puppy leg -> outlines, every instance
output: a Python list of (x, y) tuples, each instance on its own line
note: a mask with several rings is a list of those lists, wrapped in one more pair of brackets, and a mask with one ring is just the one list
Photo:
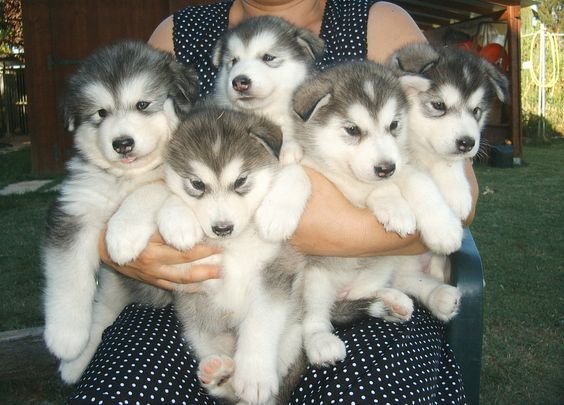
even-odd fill
[(77, 382), (93, 357), (101, 341), (102, 335), (105, 329), (112, 324), (126, 305), (130, 303), (129, 295), (126, 290), (122, 287), (118, 276), (111, 271), (102, 269), (100, 273), (100, 286), (97, 292), (93, 308), (92, 325), (90, 331), (90, 338), (86, 347), (78, 357), (69, 361), (62, 361), (59, 367), (59, 370), (63, 381), (70, 384)]
[(156, 182), (144, 186), (138, 189), (127, 197), (108, 222), (108, 226), (106, 237), (108, 252), (112, 259), (117, 263), (122, 265), (135, 259), (147, 245), (151, 236), (156, 232), (156, 216), (158, 211), (170, 193), (163, 182)]
[(444, 198), (449, 206), (460, 220), (465, 220), (470, 213), (472, 206), (472, 197), (469, 183), (465, 176), (462, 162), (451, 163), (449, 167), (443, 162), (439, 162), (432, 167), (431, 174)]
[(333, 328), (330, 320), (332, 308), (336, 298), (336, 290), (328, 277), (326, 268), (313, 267), (306, 270), (304, 275), (305, 281), (304, 302), (305, 314), (303, 323), (304, 333), (304, 344), (307, 357), (311, 363), (319, 365), (326, 365), (333, 364), (346, 358), (346, 348), (344, 342), (332, 333)]
[(311, 185), (305, 172), (301, 166), (297, 164), (292, 164), (281, 168), (274, 180), (268, 193), (263, 200), (255, 215), (255, 220), (260, 233), (266, 240), (277, 241), (286, 240), (295, 232), (311, 191)]
[(389, 180), (385, 183), (379, 184), (369, 196), (367, 200), (367, 207), (370, 208), (380, 223), (384, 225), (385, 229), (389, 232), (394, 232), (403, 237), (416, 231), (416, 218), (411, 208), (401, 194), (399, 187)]
[(92, 304), (96, 288), (95, 275), (99, 266), (98, 241), (101, 230), (101, 223), (94, 226), (78, 225), (70, 240), (72, 244), (61, 247), (51, 247), (46, 249), (43, 256), (45, 266), (46, 284), (44, 295), (45, 315), (45, 325), (44, 338), (47, 346), (54, 355), (63, 360), (72, 360), (80, 354), (88, 342), (92, 315)]
[(158, 228), (165, 241), (172, 246), (180, 250), (187, 250), (191, 248), (203, 238), (203, 231), (193, 211), (176, 195), (170, 195), (165, 202), (159, 211), (157, 217)]

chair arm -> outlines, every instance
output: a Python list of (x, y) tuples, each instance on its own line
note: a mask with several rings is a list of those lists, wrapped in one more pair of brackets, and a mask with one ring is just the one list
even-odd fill
[(468, 404), (478, 404), (479, 400), (483, 329), (483, 292), (485, 284), (482, 261), (479, 252), (469, 229), (466, 228), (461, 249), (450, 256), (451, 274), (451, 284), (457, 286), (462, 293), (462, 297), (458, 314), (449, 324), (447, 328), (447, 339), (455, 354), (457, 361), (461, 368)]

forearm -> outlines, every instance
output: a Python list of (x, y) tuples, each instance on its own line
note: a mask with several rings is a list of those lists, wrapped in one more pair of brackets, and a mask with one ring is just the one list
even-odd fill
[(312, 184), (312, 193), (298, 229), (292, 239), (293, 245), (304, 253), (312, 255), (345, 256), (362, 256), (416, 254), (425, 252), (426, 248), (421, 242), (417, 233), (403, 238), (394, 233), (387, 232), (368, 209), (363, 209), (355, 207), (339, 192), (333, 184), (316, 171), (310, 169), (306, 169)]

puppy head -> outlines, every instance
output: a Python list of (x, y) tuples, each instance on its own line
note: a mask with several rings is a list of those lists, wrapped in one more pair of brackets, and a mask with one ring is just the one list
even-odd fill
[(292, 25), (279, 17), (266, 16), (248, 19), (229, 31), (218, 41), (213, 54), (213, 62), (219, 69), (216, 87), (217, 96), (239, 109), (266, 109), (273, 103), (289, 103), (293, 91), (305, 78), (317, 58), (321, 57), (324, 49), (323, 42), (309, 31)]
[(238, 235), (247, 227), (260, 203), (263, 199), (279, 166), (278, 157), (282, 142), (282, 133), (279, 127), (265, 119), (251, 114), (215, 108), (206, 108), (193, 111), (180, 125), (171, 140), (166, 153), (166, 177), (168, 185), (178, 195), (193, 209), (207, 237), (216, 239)]
[(478, 152), (480, 141), (480, 133), (487, 119), (487, 114), (495, 97), (504, 102), (508, 97), (508, 83), (506, 77), (494, 66), (482, 58), (465, 51), (448, 48), (434, 48), (427, 44), (417, 44), (407, 46), (397, 51), (391, 58), (389, 63), (393, 70), (399, 75), (410, 101), (410, 123), (414, 144), (447, 159), (459, 159), (472, 157)]
[(405, 162), (406, 124), (407, 100), (398, 80), (386, 67), (370, 62), (349, 62), (324, 71), (303, 83), (296, 91), (293, 101), (293, 107), (296, 114), (295, 121), (297, 127), (296, 136), (303, 148), (306, 158), (312, 159), (319, 165), (339, 175), (348, 174), (352, 178), (364, 183), (372, 183), (389, 178), (400, 171)]
[(161, 163), (163, 148), (179, 121), (190, 109), (198, 94), (198, 83), (196, 74), (191, 68), (182, 66), (174, 61), (172, 55), (157, 50), (142, 42), (124, 41), (100, 49), (85, 59), (78, 70), (70, 79), (62, 105), (65, 127), (74, 134), (75, 147), (86, 160), (117, 175), (140, 173), (152, 169)]

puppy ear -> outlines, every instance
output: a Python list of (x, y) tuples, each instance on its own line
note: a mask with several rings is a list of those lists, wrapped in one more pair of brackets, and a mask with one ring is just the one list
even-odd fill
[(407, 96), (412, 96), (418, 93), (424, 92), (428, 90), (431, 86), (431, 81), (421, 76), (413, 75), (405, 75), (399, 77), (400, 84)]
[(330, 81), (314, 77), (314, 78), (307, 81), (298, 87), (293, 97), (293, 110), (304, 122), (307, 121), (317, 113), (320, 108), (327, 104), (330, 100), (333, 87)]
[(417, 43), (405, 46), (396, 51), (391, 57), (388, 62), (388, 64), (396, 74), (402, 75), (407, 74), (412, 74), (421, 75), (436, 65), (439, 59), (439, 54), (431, 45), (423, 43)]
[(283, 140), (283, 134), (281, 128), (267, 119), (262, 117), (257, 116), (251, 123), (248, 129), (249, 135), (254, 138), (270, 152), (274, 156), (279, 159), (280, 152)]
[(173, 75), (174, 85), (174, 89), (170, 95), (175, 105), (175, 111), (180, 118), (186, 115), (198, 97), (199, 93), (199, 83), (196, 71), (191, 67), (175, 61), (171, 61), (170, 65)]
[(481, 58), (481, 62), (484, 68), (486, 74), (489, 80), (493, 87), (498, 98), (502, 102), (507, 102), (509, 95), (509, 83), (507, 77), (494, 65), (488, 61)]
[(225, 46), (225, 42), (224, 38), (220, 38), (217, 42), (213, 49), (212, 54), (212, 62), (213, 64), (216, 68), (220, 66), (222, 61)]
[(323, 56), (324, 51), (325, 47), (323, 40), (322, 40), (307, 29), (297, 28), (296, 33), (296, 38), (298, 43), (305, 51), (309, 55), (313, 61), (315, 61)]

